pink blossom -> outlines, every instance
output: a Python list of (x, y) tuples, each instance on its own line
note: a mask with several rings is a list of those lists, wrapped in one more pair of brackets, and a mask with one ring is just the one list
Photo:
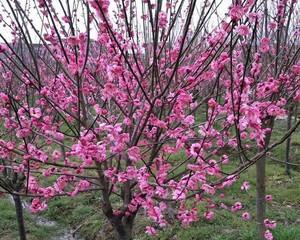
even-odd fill
[(75, 196), (76, 195), (80, 192), (83, 191), (88, 190), (91, 185), (91, 183), (89, 181), (85, 180), (80, 180), (78, 184), (77, 184), (75, 188), (70, 194), (71, 196)]
[(117, 169), (113, 167), (114, 168), (110, 168), (104, 171), (104, 175), (108, 178), (111, 178), (116, 174), (117, 170)]
[(215, 188), (207, 184), (203, 184), (201, 187), (202, 190), (205, 190), (203, 191), (209, 194), (212, 195), (216, 194), (215, 193)]
[(252, 76), (256, 77), (260, 74), (262, 66), (262, 65), (263, 64), (254, 62), (253, 64), (252, 62), (252, 67), (250, 71), (251, 75), (254, 75)]
[(2, 103), (6, 103), (9, 102), (9, 98), (6, 94), (1, 92), (0, 95), (0, 100)]
[(5, 53), (3, 52), (7, 51), (7, 49), (6, 45), (2, 44), (0, 44), (0, 53)]
[(14, 172), (19, 173), (23, 173), (25, 168), (23, 164), (19, 164), (21, 165), (13, 166), (13, 168)]
[(265, 227), (271, 229), (275, 229), (277, 225), (277, 222), (274, 220), (265, 219), (264, 222)]
[(54, 162), (55, 162), (61, 158), (62, 156), (61, 152), (57, 150), (54, 150), (52, 154), (52, 158)]
[(7, 142), (6, 146), (8, 150), (13, 150), (15, 147), (15, 143), (8, 141), (10, 142)]
[(264, 234), (264, 238), (267, 240), (273, 240), (274, 238), (273, 239), (273, 234), (268, 230), (266, 230)]
[(277, 27), (277, 23), (275, 22), (270, 22), (268, 27), (269, 27), (270, 30), (275, 30)]
[(56, 170), (56, 168), (53, 167), (43, 170), (43, 174), (42, 172), (43, 176), (48, 177), (53, 175), (53, 174)]
[(151, 236), (157, 235), (155, 234), (157, 233), (155, 229), (156, 228), (154, 228), (150, 226), (146, 226), (146, 230), (145, 233), (146, 233)]
[(211, 98), (210, 100), (209, 98), (208, 105), (209, 107), (214, 108), (218, 105), (216, 101), (214, 100), (216, 99)]
[(34, 198), (31, 203), (30, 207), (30, 211), (33, 213), (35, 213), (45, 210), (47, 208), (47, 204), (43, 202), (41, 202), (40, 198)]
[(248, 221), (246, 220), (250, 220), (250, 214), (248, 212), (244, 212), (242, 215), (243, 220)]
[(176, 189), (173, 193), (172, 198), (175, 200), (184, 200), (186, 197), (186, 191), (181, 189)]
[(242, 190), (246, 191), (250, 189), (250, 183), (247, 181), (243, 182), (243, 183), (241, 187), (241, 191)]
[(123, 122), (124, 124), (128, 126), (132, 125), (132, 122), (130, 118), (126, 117)]
[(36, 193), (39, 189), (39, 187), (38, 182), (37, 182), (35, 177), (29, 176), (28, 188), (29, 192), (34, 193)]
[(117, 87), (114, 83), (109, 82), (104, 85), (103, 94), (103, 99), (108, 99), (108, 100), (112, 98), (117, 96), (119, 93), (119, 91)]
[(118, 180), (118, 182), (123, 183), (127, 182), (128, 180), (128, 178), (126, 172), (121, 172), (117, 174)]
[(52, 1), (50, 0), (38, 0), (38, 6), (39, 8), (43, 8), (46, 7), (47, 2), (46, 4), (47, 1), (50, 2)]
[(41, 110), (40, 108), (30, 108), (30, 115), (35, 118), (39, 119), (42, 115)]
[(221, 208), (228, 210), (228, 206), (226, 204), (222, 203), (220, 205)]
[(80, 180), (77, 186), (80, 192), (81, 191), (88, 190), (90, 188), (91, 184), (89, 181), (85, 180)]
[[(99, 6), (100, 6), (103, 12), (106, 13), (107, 13), (109, 8), (110, 2), (109, 0), (89, 0), (90, 3), (92, 7), (96, 9), (97, 11), (101, 11), (99, 10)], [(101, 13), (98, 14), (101, 16)]]
[(133, 180), (133, 179), (137, 178), (137, 172), (136, 168), (132, 166), (128, 166), (126, 170), (126, 175), (129, 180)]
[(184, 123), (189, 126), (193, 125), (195, 121), (194, 116), (190, 115), (186, 116), (186, 118), (184, 119)]
[(94, 108), (97, 114), (102, 115), (106, 115), (107, 114), (107, 110), (103, 108), (101, 108), (97, 103), (96, 105), (95, 103)]
[(222, 155), (221, 160), (222, 160), (222, 164), (228, 164), (229, 162), (229, 157), (226, 155)]
[(0, 108), (0, 116), (3, 117), (7, 117), (9, 115), (9, 111), (5, 108)]
[(225, 180), (222, 184), (222, 187), (226, 187), (230, 186), (237, 180), (237, 176), (233, 175), (229, 175), (231, 176), (227, 176)]
[(158, 25), (160, 28), (164, 28), (166, 27), (168, 23), (167, 14), (163, 12), (160, 12), (159, 14)]
[(55, 132), (54, 134), (53, 132), (53, 136), (57, 141), (61, 141), (64, 140), (64, 134), (59, 132)]
[(270, 48), (270, 39), (268, 38), (262, 38), (260, 44), (260, 51), (263, 53), (265, 53), (269, 52)]
[(234, 212), (236, 212), (242, 209), (243, 206), (241, 202), (237, 202), (231, 207), (231, 211)]
[(265, 199), (267, 202), (271, 202), (273, 199), (272, 195), (267, 195), (266, 194)]
[(242, 6), (237, 5), (233, 5), (230, 10), (229, 13), (232, 20), (235, 21), (239, 20), (243, 17), (244, 13)]
[(67, 16), (63, 16), (62, 19), (65, 23), (71, 23), (71, 21), (69, 17)]
[(297, 102), (300, 102), (300, 90), (297, 90), (293, 99)]
[(133, 162), (137, 162), (137, 161), (141, 160), (141, 155), (139, 147), (135, 146), (132, 147), (127, 150), (129, 159), (133, 161)]
[(250, 35), (249, 34), (249, 27), (245, 25), (241, 24), (243, 25), (239, 25), (237, 28), (237, 31), (239, 35), (244, 36)]
[(199, 157), (200, 155), (201, 148), (201, 144), (199, 143), (196, 143), (192, 144), (192, 145), (190, 149), (190, 152), (193, 157)]
[(187, 226), (194, 222), (198, 221), (198, 213), (196, 208), (188, 209), (182, 204), (179, 209), (178, 214), (177, 216), (179, 220), (180, 220), (183, 225), (183, 226)]
[(29, 136), (30, 136), (31, 132), (28, 128), (21, 128), (23, 129), (19, 129), (16, 133), (16, 136), (19, 138), (25, 138)]
[(55, 189), (52, 187), (48, 187), (42, 190), (43, 194), (46, 199), (52, 198), (55, 194)]
[(213, 211), (206, 211), (204, 214), (204, 218), (209, 221), (213, 220), (215, 215)]
[(66, 177), (62, 176), (58, 178), (54, 184), (54, 186), (55, 190), (59, 193), (63, 193), (66, 186), (67, 186), (68, 180)]
[(298, 62), (298, 63), (292, 66), (292, 72), (296, 74), (300, 74), (300, 62)]

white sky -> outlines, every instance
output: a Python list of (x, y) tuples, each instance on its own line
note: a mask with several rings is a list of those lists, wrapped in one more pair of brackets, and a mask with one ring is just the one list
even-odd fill
[[(8, 41), (12, 41), (11, 29), (7, 26), (5, 26), (4, 22), (10, 23), (9, 15), (13, 16), (10, 9), (9, 9), (7, 1), (9, 1), (13, 6), (14, 0), (0, 0), (0, 13), (4, 21), (0, 25), (0, 32)], [(22, 5), (23, 9), (29, 9), (29, 15), (33, 22), (35, 27), (43, 33), (46, 32), (42, 28), (42, 16), (38, 14), (36, 7), (38, 4), (38, 0), (19, 0), (20, 4)], [(73, 0), (69, 0), (71, 8), (78, 8), (78, 17), (81, 22), (79, 22), (78, 27), (81, 32), (85, 32), (85, 27), (84, 20), (86, 17), (83, 10), (83, 5), (78, 6), (77, 3), (83, 1)], [(218, 13), (219, 17), (223, 18), (228, 9), (228, 8), (232, 1), (230, 0), (216, 0), (216, 5), (220, 4), (218, 8)], [(58, 0), (52, 0), (52, 3), (57, 13), (57, 16), (60, 18), (64, 16), (63, 12)], [(196, 9), (194, 15), (197, 16), (201, 11), (204, 0), (198, 0)], [(211, 27), (217, 25), (218, 19), (217, 15), (213, 14), (210, 20)], [(115, 1), (109, 1), (111, 2), (109, 10), (109, 14), (112, 15), (116, 7)], [(97, 38), (97, 32), (95, 26), (91, 25), (91, 38)], [(136, 0), (138, 13), (140, 15), (142, 15), (142, 10), (141, 0)], [(32, 29), (28, 29), (34, 42), (38, 42), (38, 38)], [(163, 0), (163, 7), (165, 4), (167, 0)], [(67, 0), (60, 0), (65, 4)], [(0, 42), (4, 42), (1, 38)], [(152, 0), (151, 0), (151, 2), (157, 2)], [(196, 22), (195, 18), (193, 22)], [(65, 24), (66, 27), (69, 24)], [(182, 1), (188, 2), (187, 0)], [(17, 11), (14, 12), (17, 13)]]

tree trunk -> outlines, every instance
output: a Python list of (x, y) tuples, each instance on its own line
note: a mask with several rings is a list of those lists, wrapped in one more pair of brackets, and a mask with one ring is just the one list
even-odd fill
[(133, 224), (135, 216), (134, 214), (133, 216), (123, 217), (123, 219), (115, 216), (112, 218), (110, 218), (110, 222), (115, 232), (116, 238), (118, 240), (132, 240), (133, 238), (132, 236)]
[[(285, 154), (286, 152), (285, 161), (286, 159), (285, 169), (286, 175), (290, 176), (291, 172), (290, 174), (290, 166), (289, 162), (290, 158), (290, 154), (291, 140), (291, 136), (289, 136), (286, 142), (286, 149)], [(289, 109), (287, 121), (287, 131), (291, 128), (292, 122), (293, 108), (292, 105)]]
[(125, 224), (127, 225), (120, 224), (122, 225), (115, 226), (116, 233), (117, 239), (118, 240), (132, 240), (132, 224)]
[(16, 215), (18, 223), (19, 234), (20, 240), (26, 240), (26, 234), (24, 222), (23, 212), (23, 208), (20, 196), (18, 195), (13, 195), (13, 197), (15, 205)]
[(117, 231), (117, 239), (120, 240), (132, 240), (132, 229), (124, 227), (120, 227), (122, 228), (118, 228)]
[(263, 240), (264, 238), (265, 226), (264, 228), (265, 210), (265, 168), (266, 156), (263, 156), (256, 164), (256, 205), (257, 219), (258, 239)]
[[(256, 215), (258, 235), (258, 239), (261, 240), (265, 240), (264, 236), (265, 228), (264, 223), (266, 208), (265, 194), (266, 190), (266, 153), (263, 157), (256, 162)], [(269, 128), (272, 130), (266, 134), (265, 139), (265, 148), (268, 147), (270, 140), (273, 127), (274, 123), (274, 119), (272, 117), (265, 125), (265, 127)], [(260, 149), (263, 150), (265, 149)]]

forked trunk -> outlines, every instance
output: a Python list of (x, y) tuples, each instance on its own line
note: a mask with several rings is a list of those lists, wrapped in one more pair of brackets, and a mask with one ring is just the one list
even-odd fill
[(132, 232), (133, 228), (134, 216), (130, 218), (123, 219), (123, 221), (119, 218), (117, 218), (117, 217), (110, 220), (111, 223), (115, 232), (116, 239), (119, 240), (131, 240), (133, 239)]
[(132, 225), (130, 224), (126, 224), (125, 227), (122, 223), (122, 225), (116, 226), (115, 231), (116, 229), (116, 232), (117, 240), (132, 240)]

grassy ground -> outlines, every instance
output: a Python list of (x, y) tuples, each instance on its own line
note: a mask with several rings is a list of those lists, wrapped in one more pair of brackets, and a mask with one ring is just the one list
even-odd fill
[[(207, 222), (202, 219), (197, 223), (193, 224), (189, 229), (184, 229), (181, 225), (176, 225), (166, 231), (161, 233), (156, 239), (165, 240), (216, 240), (251, 240), (255, 239), (255, 182), (250, 180), (251, 188), (247, 193), (241, 192), (240, 185), (244, 180), (255, 179), (255, 169), (251, 169), (245, 173), (233, 187), (226, 193), (227, 197), (223, 201), (228, 205), (232, 204), (236, 201), (241, 201), (245, 207), (240, 213), (233, 214), (225, 210), (217, 211), (215, 219), (211, 222)], [(278, 226), (274, 232), (275, 240), (300, 240), (300, 191), (299, 187), (300, 181), (300, 175), (295, 173), (292, 179), (283, 175), (285, 168), (270, 163), (267, 168), (268, 177), (267, 188), (268, 193), (272, 194), (274, 198), (273, 202), (267, 204), (267, 218), (277, 220)], [(242, 220), (241, 213), (248, 210), (252, 216), (252, 220), (247, 222)], [(148, 239), (145, 236), (138, 239)]]
[[(239, 213), (233, 214), (225, 210), (217, 210), (215, 219), (211, 222), (206, 222), (202, 219), (187, 229), (177, 224), (173, 225), (165, 231), (159, 233), (154, 239), (163, 240), (251, 240), (255, 239), (255, 168), (252, 167), (246, 172), (241, 177), (236, 184), (225, 192), (226, 197), (223, 202), (230, 206), (232, 204), (237, 201), (241, 201), (245, 208)], [(48, 210), (42, 214), (46, 218), (57, 221), (57, 225), (53, 227), (38, 226), (30, 214), (25, 213), (26, 226), (28, 230), (29, 240), (41, 240), (48, 239), (52, 236), (54, 231), (57, 234), (67, 228), (76, 230), (80, 234), (88, 239), (104, 239), (99, 234), (102, 230), (102, 236), (110, 236), (108, 232), (104, 232), (103, 229), (110, 229), (103, 219), (102, 213), (98, 209), (99, 203), (99, 197), (94, 194), (87, 194), (72, 198), (64, 197), (55, 199), (50, 201)], [(276, 240), (300, 240), (300, 167), (293, 168), (291, 178), (285, 175), (284, 165), (268, 159), (267, 170), (267, 193), (272, 194), (274, 199), (273, 202), (267, 204), (267, 218), (278, 221), (278, 226), (273, 232)], [(13, 206), (9, 200), (5, 198), (0, 198), (0, 240), (10, 240), (17, 239), (17, 226), (15, 220), (15, 214)], [(293, 137), (292, 146), (291, 159), (295, 163), (300, 163), (300, 134), (296, 133)], [(145, 240), (150, 239), (144, 233), (145, 219), (139, 216), (135, 229), (137, 235), (136, 240)], [(277, 122), (272, 140), (279, 140), (285, 127), (284, 122)], [(285, 145), (282, 145), (271, 153), (278, 160), (284, 160), (284, 149)], [(241, 192), (240, 187), (244, 180), (250, 181), (251, 187), (248, 192)], [(241, 215), (244, 210), (250, 212), (252, 217), (250, 221), (243, 221)], [(200, 205), (201, 217), (204, 212)]]
[[(241, 217), (242, 212), (233, 214), (225, 210), (221, 210), (217, 211), (214, 221), (208, 223), (201, 219), (198, 223), (193, 224), (189, 229), (185, 229), (181, 226), (176, 224), (167, 230), (159, 234), (155, 239), (166, 240), (203, 240), (209, 239), (214, 240), (250, 240), (255, 239), (255, 181), (255, 169), (252, 168), (242, 176), (236, 184), (225, 193), (228, 197), (224, 198), (224, 202), (229, 205), (237, 201), (241, 201), (245, 207), (244, 211), (249, 211), (252, 216), (252, 220), (248, 222), (243, 221)], [(274, 232), (275, 239), (280, 240), (299, 240), (300, 232), (300, 174), (296, 172), (292, 172), (293, 176), (290, 178), (284, 175), (284, 168), (277, 164), (268, 164), (267, 170), (268, 179), (267, 184), (268, 193), (272, 194), (274, 198), (273, 202), (267, 204), (267, 217), (278, 221), (278, 226)], [(89, 239), (94, 239), (103, 224), (101, 213), (96, 211), (96, 205), (98, 201), (93, 195), (85, 195), (74, 199), (64, 198), (58, 198), (50, 202), (49, 209), (43, 215), (58, 222), (58, 227), (42, 227), (35, 224), (29, 214), (25, 214), (25, 219), (30, 238), (28, 239), (48, 239), (48, 237), (53, 235), (53, 232), (63, 228), (63, 226), (75, 226), (80, 227), (79, 232)], [(15, 221), (15, 215), (13, 205), (6, 199), (2, 198), (0, 201), (0, 239), (16, 239), (17, 233), (17, 227)], [(248, 192), (241, 192), (240, 186), (243, 181), (250, 179), (251, 187)], [(140, 234), (137, 238), (142, 240), (148, 239), (143, 233), (143, 226), (138, 226)]]
[[(5, 198), (0, 198), (0, 239), (3, 240), (9, 240), (18, 239), (18, 230), (16, 220), (15, 210), (10, 200)], [(49, 236), (52, 236), (54, 232), (58, 232), (60, 230), (56, 227), (47, 227), (38, 225), (33, 219), (26, 211), (25, 213), (25, 220), (27, 229), (28, 239), (31, 240), (49, 239)]]
[(97, 234), (101, 229), (104, 223), (103, 219), (102, 214), (97, 207), (100, 202), (94, 194), (85, 194), (72, 199), (68, 197), (57, 198), (49, 203), (49, 206), (47, 211), (43, 213), (43, 216), (56, 221), (60, 224), (69, 226), (82, 235), (88, 239), (94, 239), (97, 235)]

